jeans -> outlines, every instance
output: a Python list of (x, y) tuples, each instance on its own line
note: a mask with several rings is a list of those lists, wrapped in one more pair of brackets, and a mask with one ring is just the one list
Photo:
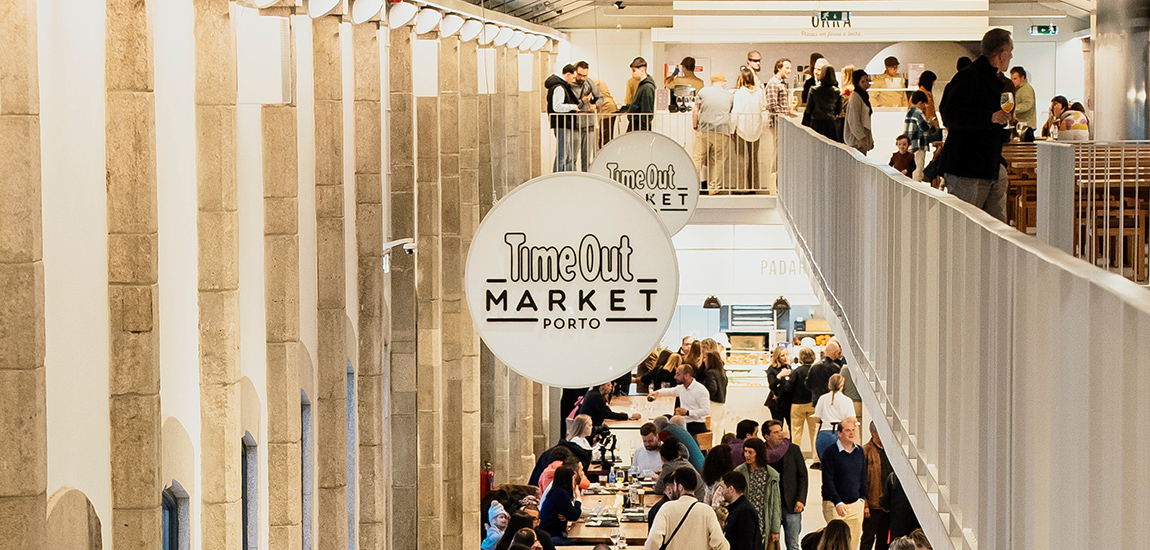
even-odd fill
[(956, 176), (949, 174), (944, 174), (943, 178), (949, 193), (979, 208), (1003, 222), (1007, 223), (1006, 208), (1006, 197), (1008, 182), (1005, 167), (1000, 167), (998, 179), (981, 179)]
[(837, 433), (833, 430), (820, 430), (817, 435), (815, 444), (816, 454), (820, 459), (821, 463), (821, 456), (825, 450), (833, 446), (838, 440)]
[[(582, 172), (587, 172), (591, 163), (591, 157), (594, 139), (595, 128), (592, 126), (590, 127), (577, 129), (575, 132), (575, 149), (578, 153), (580, 158), (580, 168)], [(574, 162), (571, 168), (574, 169)]]
[(576, 130), (571, 128), (555, 127), (555, 132), (557, 140), (556, 151), (556, 156), (553, 168), (553, 172), (574, 171), (575, 137)]
[(782, 519), (782, 525), (785, 537), (785, 548), (788, 550), (801, 550), (800, 543), (800, 539), (802, 527), (802, 513), (789, 513), (783, 510)]

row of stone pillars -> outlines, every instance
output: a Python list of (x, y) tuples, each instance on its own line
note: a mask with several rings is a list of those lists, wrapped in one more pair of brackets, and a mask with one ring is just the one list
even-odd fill
[[(530, 92), (520, 92), (516, 50), (495, 48), (496, 89), (479, 96), (477, 44), (429, 35), (420, 38), (440, 40), (439, 89), (436, 97), (415, 98), (412, 89), (412, 33), (405, 27), (380, 36), (378, 22), (354, 27), (355, 109), (355, 235), (345, 235), (340, 17), (328, 16), (312, 21), (315, 80), (316, 198), (319, 344), (314, 364), (300, 343), (298, 134), (294, 101), (262, 107), (269, 492), (269, 542), (272, 547), (299, 547), (303, 539), (301, 496), (301, 379), (317, 374), (315, 396), (318, 497), (317, 548), (346, 548), (350, 536), (368, 547), (474, 548), (479, 542), (478, 476), (482, 459), (496, 464), (498, 482), (524, 481), (545, 441), (546, 401), (543, 388), (516, 375), (482, 349), (463, 300), (463, 259), (482, 214), (513, 187), (539, 173), (539, 87), (554, 54), (531, 54), (536, 73)], [(107, 0), (106, 74), (111, 413), (113, 545), (125, 547), (156, 547), (160, 534), (161, 455), (156, 149), (151, 28), (145, 2)], [(44, 365), (44, 317), (35, 0), (0, 0), (0, 66), (5, 88), (0, 100), (0, 213), (0, 282), (5, 292), (0, 311), (0, 431), (16, 442), (0, 451), (0, 517), (7, 528), (0, 548), (44, 548), (47, 466)], [(242, 545), (240, 493), (239, 228), (236, 170), (236, 67), (234, 25), (227, 0), (194, 1), (201, 440), (200, 529), (202, 548), (235, 548)], [(358, 400), (358, 533), (348, 532), (346, 387), (348, 359), (353, 362)], [(380, 270), (385, 218), (381, 136), (390, 131), (390, 238), (418, 237), (418, 255), (393, 254), (389, 281)], [(358, 304), (346, 304), (344, 250), (348, 238), (356, 242)], [(381, 127), (380, 38), (389, 40), (389, 129)], [(358, 341), (349, 359), (345, 308), (359, 307)], [(265, 14), (289, 17), (299, 8), (275, 7)]]

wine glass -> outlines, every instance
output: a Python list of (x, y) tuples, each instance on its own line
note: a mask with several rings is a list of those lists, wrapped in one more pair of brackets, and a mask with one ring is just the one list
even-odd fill
[(612, 546), (617, 548), (620, 542), (623, 538), (621, 528), (616, 528), (611, 531), (609, 536), (612, 543)]
[[(1012, 92), (1003, 92), (1000, 97), (1000, 104), (1003, 111), (1009, 114), (1014, 110), (1015, 104), (1015, 99)], [(1013, 127), (1012, 122), (1008, 122), (1005, 126), (1008, 130)]]

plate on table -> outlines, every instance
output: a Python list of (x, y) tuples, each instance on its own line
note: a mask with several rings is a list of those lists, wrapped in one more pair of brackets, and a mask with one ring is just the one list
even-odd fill
[(612, 517), (603, 517), (601, 518), (593, 518), (586, 521), (585, 525), (589, 527), (618, 527), (620, 523), (618, 518)]

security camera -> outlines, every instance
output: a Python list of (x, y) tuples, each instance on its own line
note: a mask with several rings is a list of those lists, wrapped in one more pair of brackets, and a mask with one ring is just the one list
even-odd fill
[(416, 250), (417, 246), (414, 242), (402, 244), (402, 248), (405, 254), (410, 255), (414, 254)]
[[(410, 245), (412, 251), (415, 247), (415, 242), (413, 238), (404, 238), (387, 242), (382, 245), (382, 251), (385, 255), (394, 247), (402, 245), (405, 251), (407, 251)], [(411, 251), (406, 253), (411, 254)]]

